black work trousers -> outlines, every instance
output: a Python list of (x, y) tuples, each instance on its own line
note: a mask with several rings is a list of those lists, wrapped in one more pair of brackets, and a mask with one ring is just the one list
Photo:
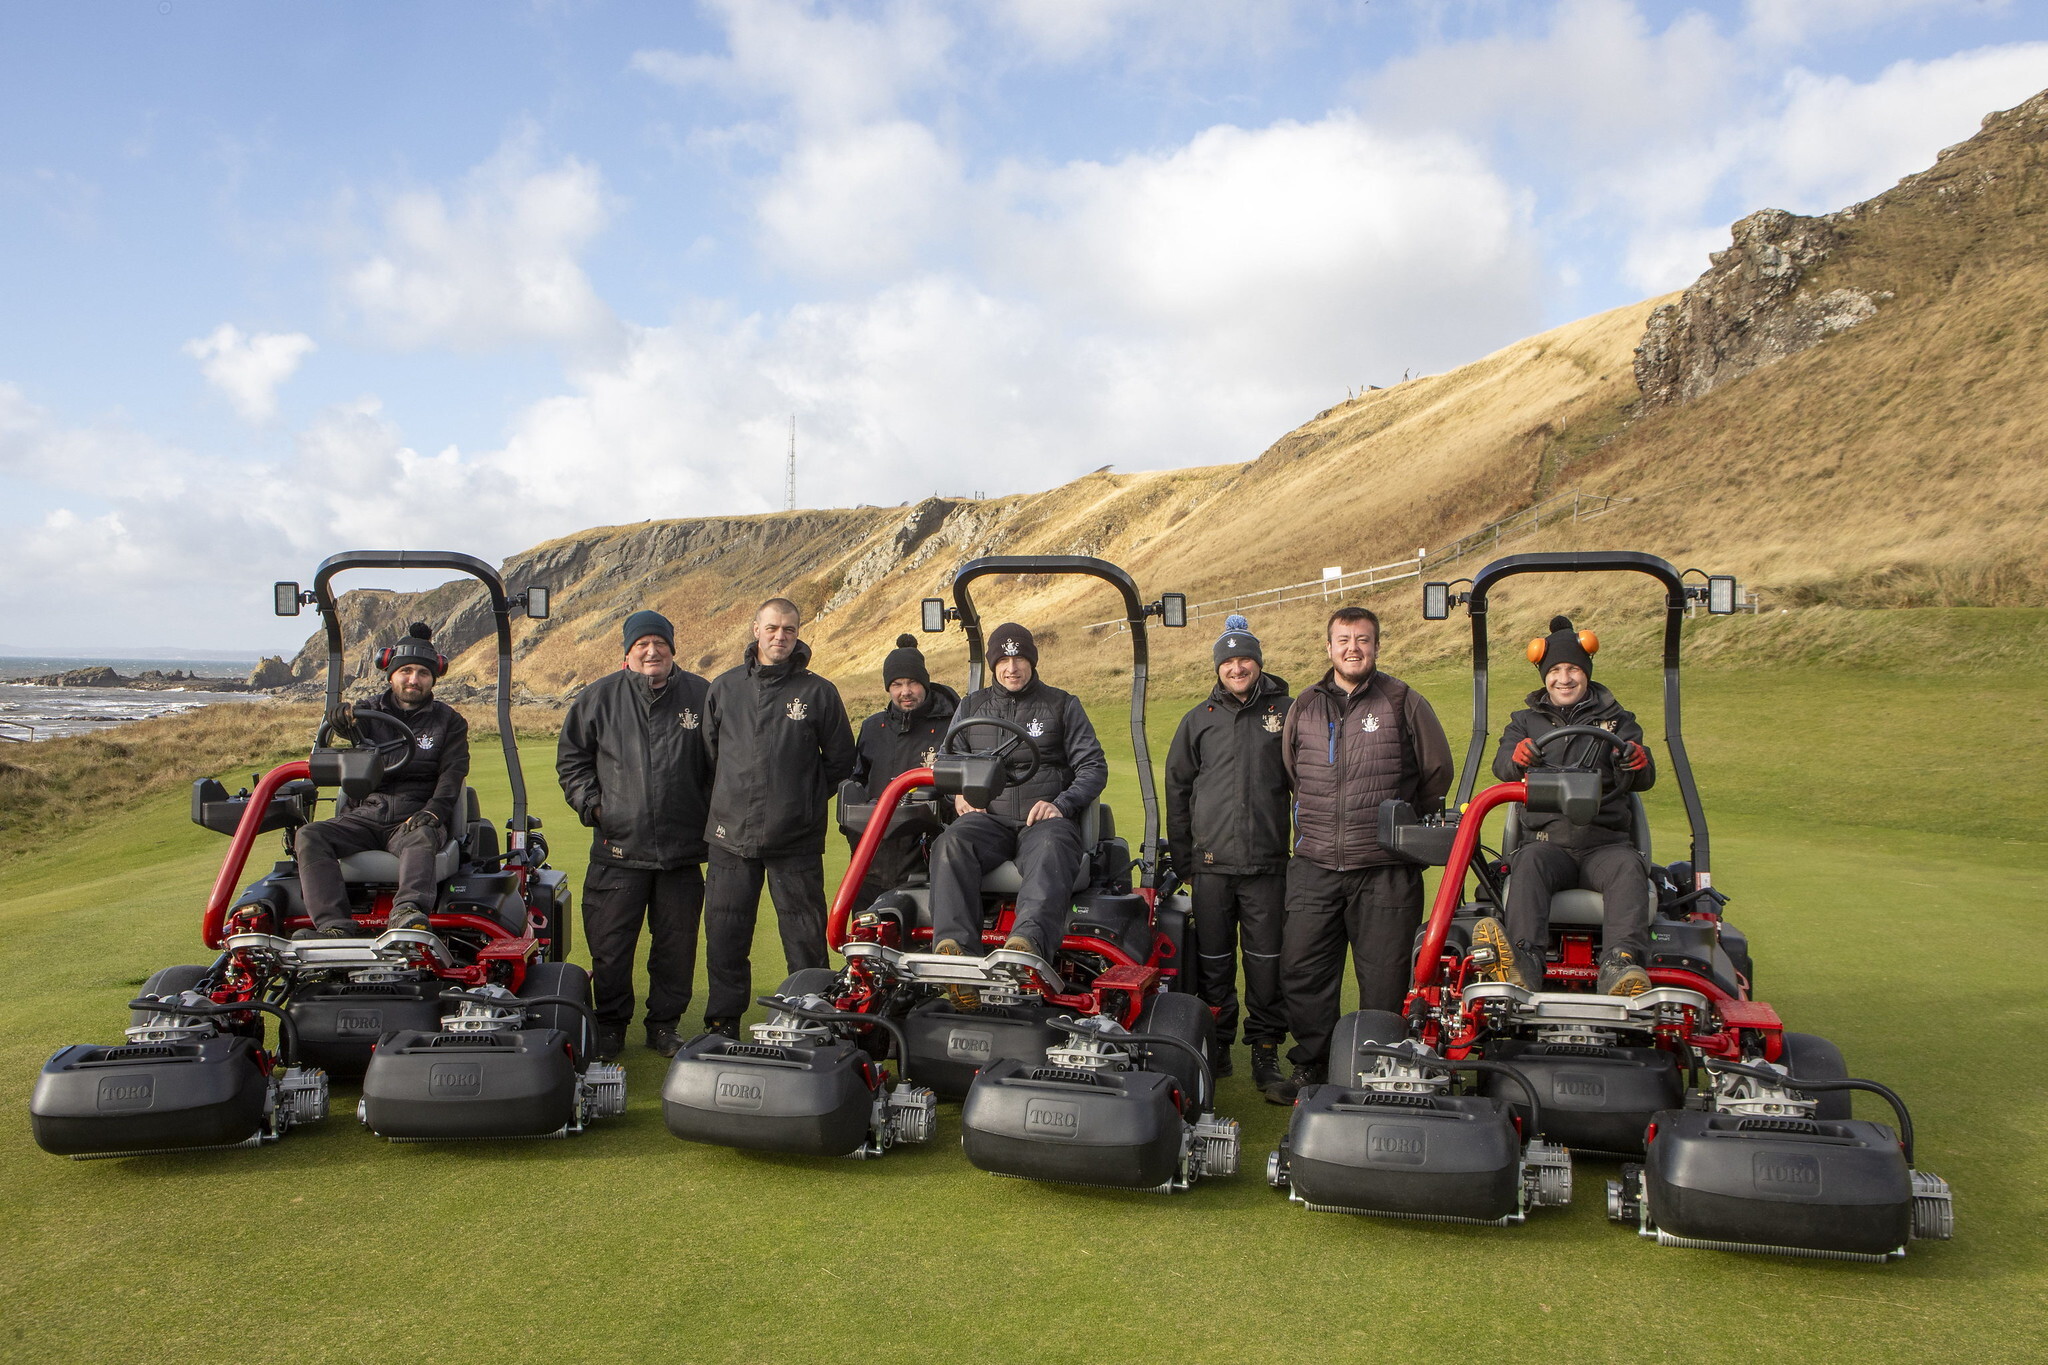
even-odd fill
[(985, 874), (1006, 861), (1015, 861), (1021, 882), (1011, 934), (1031, 941), (1038, 956), (1050, 961), (1063, 938), (1073, 904), (1073, 889), (1084, 859), (1081, 831), (1074, 821), (1062, 818), (1044, 820), (1019, 829), (978, 810), (959, 817), (934, 843), (930, 863), (931, 888), (930, 899), (934, 942), (950, 938), (972, 953), (979, 948), (982, 922), (982, 881)]
[(770, 858), (745, 858), (715, 847), (711, 850), (705, 908), (709, 996), (704, 1017), (708, 1024), (739, 1020), (754, 1003), (750, 956), (764, 879), (773, 901), (788, 972), (828, 966), (825, 941), (826, 912), (822, 853)]
[(643, 919), (649, 933), (647, 1027), (674, 1027), (691, 1002), (705, 887), (701, 866), (693, 863), (665, 870), (630, 868), (594, 861), (587, 868), (583, 891), (582, 922), (591, 960), (596, 1019), (602, 1027), (623, 1029), (631, 1020), (635, 1004), (634, 965)]
[(1240, 1009), (1237, 987), (1239, 950), (1241, 946), (1248, 1018), (1243, 1033), (1246, 1044), (1277, 1044), (1285, 1039), (1289, 1028), (1280, 987), (1280, 965), (1285, 916), (1286, 874), (1234, 875), (1197, 872), (1191, 889), (1197, 960), (1196, 982), (1200, 998), (1215, 1011), (1218, 1042), (1228, 1044), (1235, 1040)]
[[(339, 860), (351, 854), (375, 850), (389, 851), (398, 856), (398, 881), (393, 906), (412, 906), (430, 914), (438, 906), (439, 888), (435, 874), (437, 857), (449, 837), (437, 824), (407, 831), (400, 826), (420, 806), (409, 803), (400, 807), (378, 806), (369, 811), (349, 811), (327, 820), (308, 824), (297, 831), (293, 844), (304, 902), (315, 928), (356, 929)], [(381, 818), (400, 809), (395, 818)]]
[(1517, 951), (1544, 952), (1548, 948), (1551, 899), (1557, 892), (1576, 888), (1600, 892), (1603, 900), (1602, 956), (1621, 949), (1633, 953), (1638, 964), (1647, 962), (1649, 902), (1648, 872), (1643, 859), (1631, 842), (1617, 842), (1574, 851), (1548, 842), (1525, 842), (1510, 856), (1505, 928)]
[(1281, 955), (1281, 981), (1295, 1044), (1288, 1057), (1296, 1066), (1327, 1068), (1331, 1036), (1340, 1013), (1342, 967), (1348, 945), (1358, 983), (1360, 1009), (1400, 1011), (1411, 979), (1412, 938), (1422, 917), (1423, 899), (1421, 869), (1408, 865), (1375, 866), (1348, 871), (1331, 871), (1297, 855), (1290, 862), (1286, 880), (1286, 912)]

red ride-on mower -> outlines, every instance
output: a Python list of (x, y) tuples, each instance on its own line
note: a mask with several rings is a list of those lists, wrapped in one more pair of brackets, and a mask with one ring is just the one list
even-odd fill
[[(1679, 645), (1687, 602), (1702, 598), (1718, 613), (1733, 610), (1732, 578), (1691, 587), (1674, 567), (1652, 555), (1612, 553), (1514, 555), (1484, 567), (1462, 596), (1474, 621), (1475, 729), (1453, 812), (1425, 823), (1398, 802), (1382, 807), (1381, 830), (1388, 848), (1445, 870), (1430, 917), (1419, 936), (1414, 981), (1403, 1016), (1359, 1014), (1340, 1025), (1331, 1070), (1357, 1079), (1365, 1061), (1377, 1076), (1388, 1070), (1385, 1045), (1400, 1044), (1451, 1067), (1478, 1060), (1511, 1067), (1541, 1105), (1522, 1114), (1547, 1142), (1605, 1154), (1642, 1155), (1608, 1190), (1610, 1215), (1667, 1244), (1875, 1260), (1901, 1255), (1909, 1238), (1949, 1236), (1950, 1194), (1940, 1178), (1911, 1169), (1911, 1123), (1899, 1098), (1875, 1083), (1849, 1079), (1840, 1052), (1823, 1038), (1785, 1031), (1774, 1009), (1751, 996), (1747, 947), (1719, 915), (1726, 898), (1712, 884), (1707, 826), (1680, 732)], [(1649, 862), (1647, 824), (1636, 802), (1633, 831), (1653, 885), (1649, 990), (1634, 996), (1596, 995), (1594, 953), (1602, 906), (1594, 893), (1565, 891), (1554, 897), (1542, 989), (1481, 980), (1484, 955), (1472, 952), (1470, 926), (1505, 907), (1505, 858), (1475, 860), (1483, 818), (1496, 806), (1508, 809), (1507, 851), (1512, 851), (1521, 808), (1590, 823), (1603, 798), (1599, 766), (1533, 768), (1524, 780), (1471, 791), (1487, 740), (1486, 598), (1492, 585), (1517, 573), (1617, 571), (1647, 573), (1667, 589), (1664, 661), (1666, 743), (1693, 834), (1691, 863), (1661, 869)], [(1280, 1184), (1310, 1156), (1307, 1098), (1274, 1165)], [(1850, 1117), (1848, 1097), (1856, 1089), (1877, 1093), (1895, 1108), (1900, 1130)], [(1620, 743), (1604, 729), (1568, 726), (1538, 740), (1551, 757), (1582, 736)], [(1380, 1171), (1386, 1161), (1371, 1144), (1349, 1156), (1325, 1140), (1326, 1161)], [(1425, 616), (1443, 620), (1452, 602), (1449, 584), (1425, 587)], [(1488, 1072), (1479, 1073), (1479, 1094), (1514, 1103), (1524, 1098)], [(1478, 898), (1464, 901), (1467, 874), (1477, 874)]]
[[(330, 580), (345, 569), (455, 569), (477, 578), (489, 591), (499, 647), (497, 715), (513, 800), (504, 850), (468, 788), (457, 811), (466, 818), (439, 856), (439, 896), (427, 929), (386, 929), (397, 877), (396, 856), (377, 850), (341, 860), (360, 936), (294, 940), (291, 931), (307, 924), (290, 835), (312, 819), (321, 790), (338, 789), (337, 806), (366, 796), (413, 755), (412, 733), (397, 719), (358, 711), (365, 742), (354, 748), (331, 747), (332, 726), (323, 722), (309, 759), (282, 764), (233, 797), (211, 778), (194, 783), (192, 818), (233, 838), (203, 917), (202, 940), (219, 954), (208, 964), (165, 968), (144, 984), (124, 1046), (64, 1048), (45, 1065), (30, 1106), (37, 1140), (47, 1151), (80, 1156), (258, 1143), (326, 1111), (328, 1074), (363, 1078), (359, 1116), (372, 1131), (395, 1140), (533, 1136), (580, 1131), (587, 1121), (623, 1111), (624, 1072), (586, 1059), (593, 1036), (585, 972), (566, 962), (569, 898), (563, 872), (548, 868), (538, 820), (529, 816), (510, 714), (511, 607), (545, 618), (547, 589), (535, 586), (512, 598), (494, 568), (472, 556), (451, 553), (357, 551), (321, 563), (311, 593), (277, 584), (276, 611), (295, 616), (304, 601), (318, 605), (328, 643), (328, 715), (342, 700), (342, 633)], [(259, 834), (285, 830), (284, 859), (236, 895), (236, 885)], [(265, 1017), (278, 1020), (280, 1048), (263, 1048)]]
[[(957, 726), (931, 765), (901, 774), (870, 804), (856, 788), (841, 790), (841, 826), (861, 836), (828, 920), (828, 943), (847, 958), (843, 970), (798, 973), (767, 1003), (778, 1012), (745, 1044), (706, 1034), (677, 1054), (663, 1092), (670, 1130), (686, 1139), (823, 1154), (875, 1154), (892, 1143), (886, 1116), (908, 1090), (919, 1130), (930, 1132), (926, 1094), (963, 1101), (963, 1146), (973, 1164), (1005, 1174), (1143, 1189), (1185, 1189), (1196, 1177), (1234, 1172), (1238, 1126), (1211, 1115), (1213, 1084), (1207, 1066), (1214, 1021), (1185, 974), (1188, 906), (1185, 896), (1162, 896), (1158, 808), (1144, 727), (1149, 617), (1184, 626), (1185, 601), (1176, 593), (1147, 606), (1124, 570), (1093, 557), (985, 557), (967, 563), (954, 576), (955, 606), (927, 599), (922, 625), (932, 632), (958, 619), (969, 640), (969, 692), (983, 685), (985, 637), (969, 591), (975, 580), (1001, 574), (1079, 574), (1103, 579), (1121, 592), (1134, 653), (1130, 727), (1146, 824), (1135, 864), (1106, 806), (1094, 802), (1080, 817), (1088, 853), (1075, 886), (1071, 918), (1053, 961), (1005, 948), (1020, 882), (1014, 863), (995, 868), (984, 878), (983, 958), (932, 953), (928, 882), (920, 873), (855, 915), (852, 904), (886, 830), (922, 827), (936, 835), (960, 794), (978, 807), (1035, 770), (1042, 759), (1030, 735), (1012, 723), (980, 717)], [(870, 1062), (893, 1048), (914, 1085), (887, 1092)], [(865, 1089), (835, 1077), (867, 1066)], [(817, 1031), (809, 1042), (793, 1037), (798, 1022)]]

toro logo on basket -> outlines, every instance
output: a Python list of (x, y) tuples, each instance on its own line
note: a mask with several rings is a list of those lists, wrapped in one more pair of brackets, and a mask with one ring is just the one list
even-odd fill
[(764, 1088), (758, 1080), (735, 1073), (721, 1073), (717, 1078), (713, 1100), (718, 1107), (745, 1110), (758, 1110), (763, 1106)]
[(475, 1063), (438, 1063), (431, 1066), (428, 1087), (430, 1095), (463, 1097), (481, 1095), (481, 1066)]
[(1077, 1108), (1069, 1103), (1033, 1099), (1026, 1104), (1024, 1126), (1026, 1134), (1071, 1139), (1077, 1137), (1079, 1130), (1079, 1114)]
[(1367, 1156), (1370, 1161), (1399, 1164), (1418, 1165), (1424, 1163), (1426, 1151), (1425, 1133), (1416, 1125), (1374, 1123), (1367, 1128)]
[(993, 1051), (993, 1036), (984, 1032), (956, 1028), (949, 1032), (947, 1042), (947, 1056), (953, 1060), (982, 1064), (991, 1060)]
[(151, 1107), (153, 1103), (153, 1074), (102, 1077), (99, 1082), (97, 1100), (98, 1108), (103, 1111), (137, 1110)]
[(1819, 1159), (1813, 1156), (1758, 1152), (1753, 1159), (1753, 1176), (1755, 1187), (1759, 1192), (1807, 1198), (1817, 1197), (1821, 1193), (1822, 1175)]
[(382, 1034), (381, 1010), (345, 1009), (337, 1012), (336, 1030), (340, 1033), (363, 1033)]
[(1559, 1097), (1600, 1100), (1604, 1099), (1604, 1079), (1597, 1074), (1576, 1072), (1559, 1072), (1554, 1079), (1554, 1093)]

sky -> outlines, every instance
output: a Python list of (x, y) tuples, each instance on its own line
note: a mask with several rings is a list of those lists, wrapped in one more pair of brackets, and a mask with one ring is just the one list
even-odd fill
[(2048, 83), (2048, 6), (2021, 0), (1092, 0), (700, 0), (696, 3), (103, 0), (0, 10), (0, 652), (296, 647), (309, 623), (269, 617), (269, 587), (346, 548), (451, 548), (495, 559), (585, 526), (781, 508), (790, 418), (797, 422), (799, 506), (837, 506), (1040, 489), (1107, 464), (1126, 471), (1244, 460), (1354, 389), (1457, 366), (1546, 327), (1684, 286), (1755, 208), (1822, 213), (1876, 194)]

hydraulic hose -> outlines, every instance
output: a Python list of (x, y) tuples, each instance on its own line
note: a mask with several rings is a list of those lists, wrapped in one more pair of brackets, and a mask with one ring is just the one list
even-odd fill
[(1403, 1060), (1422, 1066), (1449, 1071), (1467, 1070), (1500, 1074), (1512, 1080), (1525, 1093), (1530, 1113), (1529, 1140), (1540, 1136), (1542, 1129), (1540, 1104), (1534, 1086), (1519, 1069), (1505, 1063), (1475, 1058), (1452, 1060), (1432, 1055), (1423, 1055), (1409, 1050), (1376, 1043), (1358, 1043), (1355, 1051)]
[(1914, 1162), (1914, 1131), (1909, 1111), (1902, 1098), (1886, 1086), (1873, 1081), (1849, 1078), (1814, 1080), (1801, 1079), (1761, 1068), (1736, 1063), (1714, 1062), (1709, 1064), (1709, 1071), (1725, 1071), (1762, 1080), (1777, 1086), (1811, 1092), (1860, 1091), (1876, 1094), (1889, 1104), (1898, 1120), (1900, 1143), (1909, 1166)]
[(1065, 1015), (1047, 1019), (1046, 1023), (1071, 1035), (1125, 1043), (1133, 1043), (1151, 1046), (1163, 1045), (1183, 1051), (1197, 1063), (1201, 1083), (1197, 1113), (1212, 1112), (1214, 1103), (1214, 1080), (1209, 1061), (1196, 1046), (1181, 1039), (1163, 1035), (1127, 1033), (1107, 1034), (1080, 1024)]
[(912, 1081), (908, 1066), (909, 1051), (905, 1032), (897, 1022), (878, 1015), (870, 1015), (835, 1009), (820, 1009), (809, 1007), (781, 997), (765, 996), (757, 999), (757, 1003), (781, 1013), (816, 1022), (837, 1022), (879, 1027), (888, 1033), (897, 1045), (898, 1083)]
[(285, 1009), (268, 1001), (254, 1000), (226, 1004), (188, 1005), (175, 1000), (156, 997), (142, 997), (128, 1002), (128, 1008), (156, 1013), (197, 1017), (256, 1011), (271, 1014), (279, 1020), (280, 1045), (279, 1054), (287, 1066), (298, 1066), (299, 1043), (296, 1025)]

